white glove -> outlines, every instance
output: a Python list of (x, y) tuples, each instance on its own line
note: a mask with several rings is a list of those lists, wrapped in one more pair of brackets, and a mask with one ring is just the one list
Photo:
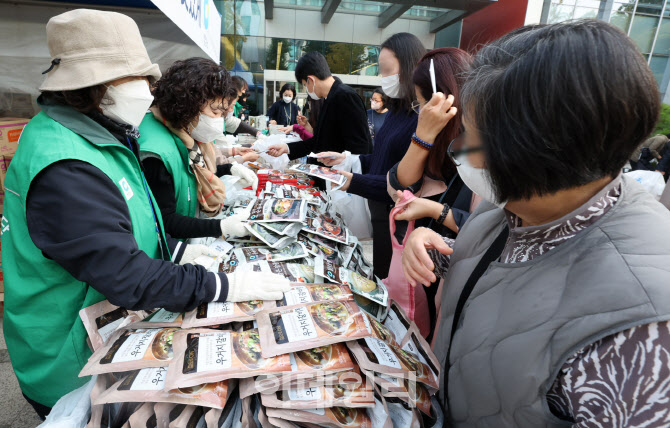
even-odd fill
[(223, 255), (219, 252), (214, 250), (204, 245), (197, 244), (193, 245), (186, 245), (184, 252), (180, 261), (179, 260), (179, 265), (192, 264), (200, 257), (208, 257), (213, 259)]
[(223, 237), (240, 237), (247, 236), (249, 233), (245, 227), (245, 222), (248, 218), (248, 214), (241, 212), (243, 213), (238, 213), (221, 220), (220, 225)]
[(289, 280), (284, 277), (273, 273), (265, 272), (243, 271), (238, 270), (227, 275), (228, 281), (228, 292), (227, 301), (234, 302), (241, 302), (253, 300), (277, 300), (282, 299), (284, 293), (290, 289)]
[(244, 187), (252, 186), (254, 193), (257, 189), (258, 185), (258, 177), (248, 168), (240, 164), (234, 164), (231, 168), (231, 174), (235, 176), (240, 177), (239, 183)]

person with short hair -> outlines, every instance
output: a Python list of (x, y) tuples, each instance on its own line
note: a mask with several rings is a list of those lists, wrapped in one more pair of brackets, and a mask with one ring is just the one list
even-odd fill
[(243, 110), (243, 106), (238, 102), (241, 97), (244, 96), (249, 87), (247, 82), (240, 76), (231, 76), (231, 89), (233, 94), (235, 95), (232, 101), (232, 109), (229, 110), (225, 116), (225, 132), (231, 134), (245, 133), (259, 138), (262, 134), (261, 131), (248, 124), (239, 117), (240, 112)]
[(380, 131), (388, 112), (388, 108), (386, 106), (388, 100), (381, 87), (374, 89), (371, 99), (371, 108), (367, 111), (368, 125), (370, 132), (372, 143), (374, 147), (375, 134)]
[(304, 85), (310, 98), (315, 100), (326, 98), (320, 114), (313, 138), (302, 141), (286, 144), (276, 144), (268, 147), (268, 154), (276, 157), (286, 153), (290, 159), (297, 159), (306, 156), (311, 152), (334, 151), (340, 152), (347, 151), (356, 154), (366, 154), (371, 152), (371, 144), (364, 104), (361, 98), (352, 88), (345, 84), (338, 78), (332, 76), (325, 57), (320, 52), (309, 52), (299, 59), (295, 72), (296, 80)]
[[(253, 172), (237, 162), (217, 164), (217, 151), (212, 141), (223, 137), (224, 116), (232, 102), (228, 89), (231, 85), (230, 76), (226, 69), (207, 58), (196, 57), (175, 62), (153, 87), (154, 103), (139, 127), (140, 155), (148, 183), (160, 208), (166, 230), (173, 238), (182, 239), (212, 237), (240, 237), (247, 233), (243, 223), (243, 215), (238, 215), (215, 221), (197, 217), (200, 212), (215, 217), (220, 211), (225, 200), (225, 187), (219, 177), (225, 175), (237, 175), (245, 185), (256, 187), (258, 180)], [(203, 181), (209, 184), (203, 192)]]
[(289, 83), (285, 83), (281, 88), (280, 93), (280, 99), (273, 104), (268, 111), (267, 115), (270, 120), (270, 124), (280, 125), (286, 127), (298, 124), (298, 118), (300, 115), (300, 109), (295, 102), (296, 94), (295, 86)]
[[(114, 12), (74, 9), (51, 18), (47, 24), (46, 33), (51, 60), (38, 100), (41, 110), (24, 128), (17, 151), (5, 177), (6, 196), (2, 222), (2, 264), (5, 288), (3, 327), (9, 356), (23, 394), (43, 420), (60, 398), (91, 380), (78, 375), (92, 354), (87, 343), (87, 334), (78, 311), (106, 299), (112, 304), (135, 311), (161, 308), (180, 313), (211, 302), (281, 299), (290, 286), (284, 277), (253, 272), (235, 274), (212, 273), (193, 263), (200, 256), (213, 257), (219, 255), (203, 245), (186, 245), (166, 235), (160, 210), (144, 179), (137, 140), (139, 126), (153, 100), (149, 86), (162, 77), (158, 65), (151, 62), (136, 23), (127, 16)], [(221, 85), (218, 73), (212, 81)]]
[(410, 284), (429, 284), (444, 275), (445, 286), (441, 298), (441, 323), (433, 341), (435, 353), (442, 365), (439, 398), (451, 427), (489, 426), (514, 428), (624, 426), (667, 427), (669, 422), (670, 344), (670, 212), (621, 170), (635, 149), (653, 131), (660, 112), (660, 98), (655, 77), (633, 41), (617, 27), (599, 20), (581, 20), (543, 26), (525, 26), (479, 49), (461, 91), (464, 132), (451, 143), (448, 152), (465, 184), (484, 199), (449, 246), (438, 233), (420, 227), (410, 235), (403, 253), (403, 269)]

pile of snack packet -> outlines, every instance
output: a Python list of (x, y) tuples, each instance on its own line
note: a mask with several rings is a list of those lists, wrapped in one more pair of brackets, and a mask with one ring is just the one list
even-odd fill
[[(390, 299), (383, 283), (372, 274), (372, 268), (355, 237), (351, 236), (339, 215), (330, 211), (327, 194), (311, 187), (267, 180), (256, 198), (231, 201), (227, 214), (247, 212), (249, 237), (228, 240), (226, 257), (218, 269), (224, 272), (239, 270), (268, 271), (284, 275), (292, 282), (290, 291), (279, 301), (219, 302), (204, 304), (187, 313), (174, 313), (161, 308), (150, 313), (127, 311), (104, 301), (84, 309), (80, 313), (94, 352), (79, 376), (98, 375), (91, 394), (92, 412), (88, 427), (208, 427), (363, 427), (368, 428), (443, 427), (443, 415), (434, 395), (439, 387), (440, 365), (414, 322)], [(336, 183), (342, 176), (326, 168), (298, 165), (287, 179), (310, 183), (310, 174)]]

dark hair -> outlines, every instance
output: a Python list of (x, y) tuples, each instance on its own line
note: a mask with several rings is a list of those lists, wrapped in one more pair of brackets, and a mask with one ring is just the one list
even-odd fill
[(244, 91), (248, 86), (248, 84), (245, 79), (240, 76), (235, 75), (231, 77), (231, 81), (233, 86), (237, 89), (238, 93), (240, 91)]
[(316, 76), (318, 79), (323, 80), (332, 75), (325, 57), (319, 52), (313, 51), (307, 53), (300, 58), (295, 69), (295, 75), (296, 79), (300, 84), (303, 80), (307, 81), (308, 76), (311, 75)]
[(381, 87), (375, 88), (372, 95), (376, 94), (374, 93), (380, 94), (384, 108), (388, 104), (388, 100), (389, 100), (388, 96), (384, 93)]
[(386, 48), (393, 52), (400, 65), (399, 81), (400, 79), (400, 92), (401, 98), (393, 98), (389, 99), (388, 106), (391, 111), (396, 112), (404, 110), (411, 114), (411, 104), (414, 99), (414, 87), (412, 81), (412, 74), (416, 65), (426, 52), (425, 48), (421, 42), (415, 35), (408, 33), (396, 33), (382, 43), (381, 49)]
[(587, 184), (604, 177), (618, 174), (634, 150), (653, 130), (659, 115), (660, 99), (656, 81), (645, 60), (631, 40), (618, 28), (598, 20), (581, 20), (545, 26), (523, 27), (482, 48), (475, 57), (469, 77), (461, 91), (461, 101), (468, 124), (478, 129), (486, 155), (486, 163), (498, 200), (525, 199)]
[(294, 85), (289, 83), (285, 83), (281, 88), (280, 93), (280, 98), (283, 96), (284, 92), (288, 90), (292, 91), (293, 96), (292, 97), (293, 100), (295, 100), (296, 94), (296, 90)]
[(54, 103), (69, 106), (82, 113), (88, 114), (94, 111), (99, 111), (99, 106), (103, 99), (107, 89), (106, 85), (101, 84), (93, 86), (74, 90), (62, 91), (43, 91), (42, 95), (47, 99)]
[(229, 74), (224, 67), (209, 59), (198, 57), (173, 62), (172, 66), (165, 72), (160, 80), (156, 82), (153, 92), (154, 98), (154, 105), (158, 107), (164, 118), (173, 126), (178, 129), (185, 129), (191, 121), (199, 115), (204, 105), (219, 99), (223, 99), (226, 95), (231, 84)]
[(454, 105), (458, 110), (456, 116), (450, 120), (438, 135), (430, 152), (425, 168), (427, 175), (435, 179), (440, 179), (448, 182), (456, 172), (456, 167), (446, 153), (450, 142), (457, 137), (461, 130), (461, 112), (459, 100), (460, 90), (466, 73), (472, 60), (471, 56), (466, 52), (460, 49), (452, 47), (446, 47), (429, 51), (419, 62), (414, 71), (412, 81), (419, 89), (424, 99), (430, 100), (433, 92), (429, 70), (431, 59), (434, 63), (436, 86), (437, 92), (443, 92), (445, 96), (454, 95)]
[(238, 97), (238, 92), (234, 85), (230, 85), (227, 89), (224, 94), (223, 99), (229, 104), (236, 100)]

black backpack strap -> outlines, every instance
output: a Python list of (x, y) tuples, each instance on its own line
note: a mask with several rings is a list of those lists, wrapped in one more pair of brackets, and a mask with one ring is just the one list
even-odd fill
[[(471, 274), (466, 283), (459, 297), (453, 319), (449, 347), (447, 353), (446, 365), (449, 366), (449, 359), (454, 336), (458, 326), (465, 304), (472, 292), (476, 284), (491, 263), (500, 257), (506, 243), (509, 233), (509, 229), (506, 225), (504, 228), (488, 249)], [(444, 367), (448, 372), (448, 367)]]

